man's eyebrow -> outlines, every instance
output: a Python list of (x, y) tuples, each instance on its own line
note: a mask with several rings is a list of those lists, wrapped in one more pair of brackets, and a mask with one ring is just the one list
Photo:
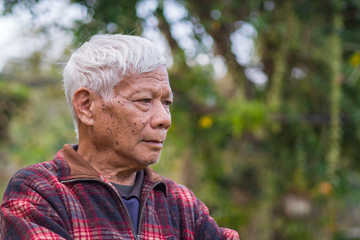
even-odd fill
[[(151, 94), (158, 93), (158, 91), (154, 91), (153, 89), (144, 88), (136, 90), (134, 94), (145, 93), (149, 93)], [(166, 93), (165, 93), (163, 97), (168, 98), (168, 97), (172, 99), (173, 99), (174, 96), (172, 91), (171, 90), (169, 91)]]
[(165, 93), (165, 97), (169, 97), (169, 98), (173, 99), (174, 95), (173, 97), (173, 93), (174, 92), (170, 91), (166, 94)]
[(156, 91), (154, 91), (151, 89), (144, 88), (140, 88), (138, 89), (137, 89), (132, 93), (133, 95), (145, 93), (152, 94)]

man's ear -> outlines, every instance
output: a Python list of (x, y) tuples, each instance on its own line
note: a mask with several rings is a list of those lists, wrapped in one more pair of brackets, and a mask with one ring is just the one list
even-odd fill
[(86, 125), (91, 126), (94, 124), (94, 111), (93, 113), (94, 105), (94, 100), (95, 95), (94, 92), (86, 88), (82, 87), (82, 88), (77, 89), (73, 96), (73, 102), (72, 100), (73, 107), (79, 121)]

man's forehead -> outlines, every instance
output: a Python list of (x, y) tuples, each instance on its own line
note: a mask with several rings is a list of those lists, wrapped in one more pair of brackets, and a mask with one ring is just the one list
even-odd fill
[(141, 93), (152, 92), (150, 93), (156, 92), (160, 92), (165, 95), (172, 97), (173, 97), (173, 95), (170, 84), (169, 80), (166, 76), (166, 78), (153, 77), (150, 75), (143, 75), (143, 77), (129, 77), (124, 79), (114, 88), (121, 92), (129, 92), (129, 90), (132, 94)]
[(159, 84), (148, 82), (136, 83), (130, 84), (130, 89), (132, 89), (133, 93), (149, 93), (160, 92), (168, 97), (173, 97), (173, 94), (171, 89), (170, 84)]

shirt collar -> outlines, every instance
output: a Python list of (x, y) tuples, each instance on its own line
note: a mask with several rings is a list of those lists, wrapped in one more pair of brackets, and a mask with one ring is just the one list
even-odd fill
[[(140, 199), (142, 190), (142, 186), (144, 177), (144, 170), (142, 170), (137, 172), (134, 186), (133, 186), (131, 191), (129, 195), (124, 195), (120, 190), (119, 193), (122, 196), (120, 197), (124, 197), (128, 199), (132, 197), (136, 197), (139, 201)], [(122, 185), (118, 184), (112, 183), (115, 187), (117, 189), (119, 188), (116, 186)]]
[[(103, 180), (103, 178), (98, 171), (94, 168), (84, 159), (77, 153), (78, 145), (65, 144), (62, 151), (64, 157), (70, 168), (70, 175), (68, 180), (73, 179), (79, 179), (83, 178)], [(167, 187), (163, 178), (148, 166), (144, 168), (142, 178), (147, 179), (153, 183), (161, 182), (163, 184), (159, 184), (166, 195), (167, 193)], [(137, 175), (136, 181), (135, 186), (138, 178), (138, 173)], [(143, 180), (140, 181), (142, 185)], [(132, 189), (136, 192), (138, 190)], [(141, 184), (140, 187), (141, 190)]]

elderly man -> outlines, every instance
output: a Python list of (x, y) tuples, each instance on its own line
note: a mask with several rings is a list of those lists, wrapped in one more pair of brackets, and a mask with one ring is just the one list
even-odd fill
[(238, 239), (238, 233), (232, 230), (219, 227), (209, 215), (207, 207), (187, 188), (159, 175), (150, 169), (149, 165), (156, 163), (159, 159), (166, 135), (171, 123), (170, 106), (173, 100), (164, 58), (153, 44), (147, 40), (136, 36), (116, 35), (97, 35), (74, 52), (64, 70), (64, 85), (67, 100), (70, 106), (79, 140), (78, 145), (66, 145), (57, 153), (52, 161), (37, 164), (20, 170), (11, 180), (4, 195), (1, 207), (1, 239)]

